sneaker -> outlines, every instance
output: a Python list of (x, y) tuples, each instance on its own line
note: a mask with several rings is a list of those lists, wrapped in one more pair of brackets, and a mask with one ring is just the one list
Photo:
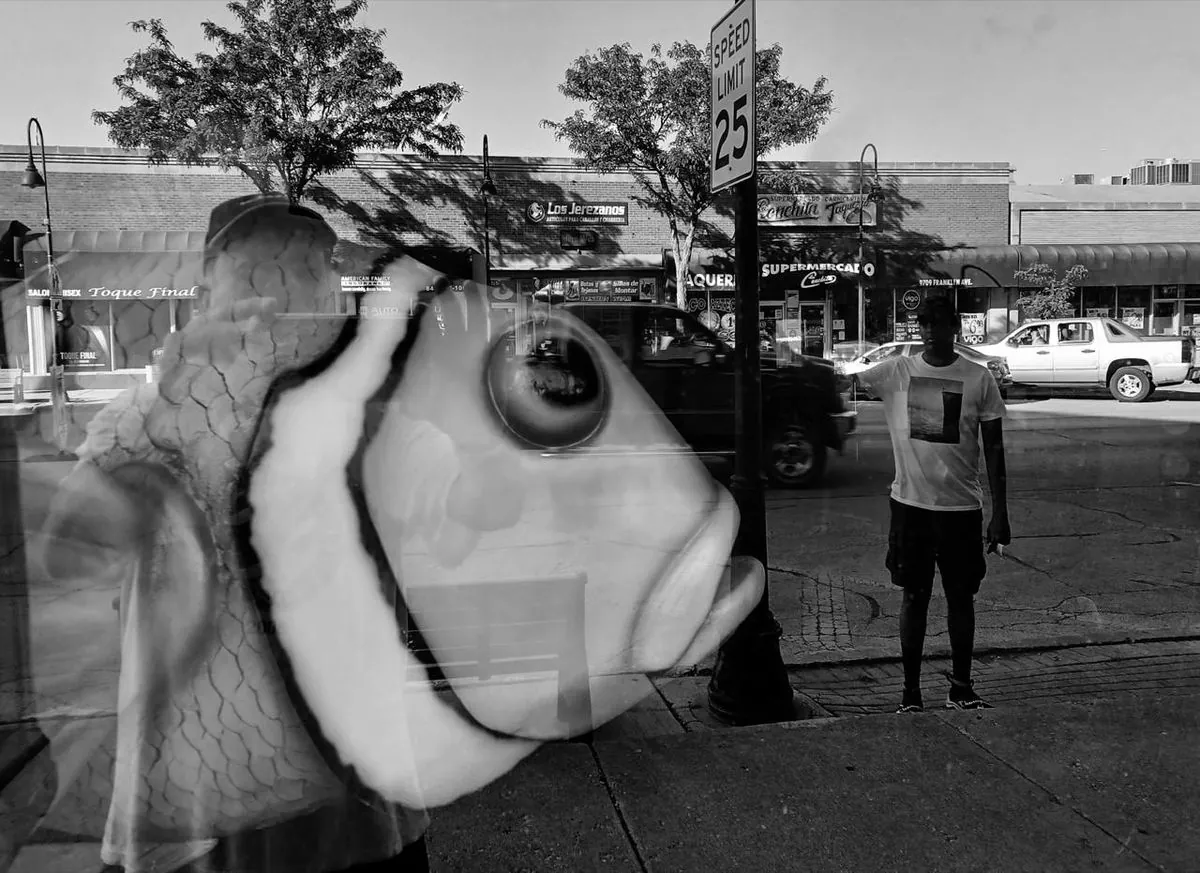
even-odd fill
[(945, 673), (951, 684), (947, 696), (945, 705), (947, 709), (962, 710), (972, 710), (992, 707), (987, 703), (975, 692), (972, 683), (963, 683), (949, 673)]
[(922, 696), (919, 689), (913, 690), (905, 688), (903, 692), (901, 705), (897, 710), (897, 714), (907, 713), (924, 712)]

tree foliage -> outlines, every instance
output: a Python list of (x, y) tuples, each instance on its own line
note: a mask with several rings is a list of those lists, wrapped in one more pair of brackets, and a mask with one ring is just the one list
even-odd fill
[[(687, 269), (698, 227), (715, 198), (709, 186), (710, 111), (709, 48), (678, 41), (667, 52), (655, 43), (648, 57), (633, 51), (627, 42), (582, 55), (569, 65), (559, 91), (568, 98), (588, 105), (561, 121), (542, 120), (560, 141), (564, 139), (584, 164), (603, 172), (630, 170), (641, 190), (635, 201), (665, 217), (670, 227), (676, 262), (678, 302), (685, 306)], [(756, 91), (755, 150), (761, 156), (790, 145), (811, 142), (832, 111), (833, 97), (823, 76), (807, 89), (780, 76), (782, 49), (778, 44), (756, 51), (755, 66)]]
[(1052, 266), (1042, 263), (1037, 263), (1013, 273), (1018, 282), (1034, 285), (1035, 290), (1024, 293), (1017, 299), (1024, 317), (1034, 319), (1068, 317), (1075, 314), (1076, 308), (1072, 298), (1074, 290), (1088, 277), (1088, 270), (1082, 265), (1072, 266), (1060, 279)]
[(133, 31), (150, 35), (150, 44), (127, 59), (125, 71), (113, 80), (125, 105), (111, 111), (93, 111), (93, 121), (108, 127), (110, 139), (121, 148), (147, 148), (151, 164), (176, 159), (188, 165), (209, 165), (239, 170), (262, 191), (282, 190), (294, 203), (303, 198), (314, 178), (351, 166), (358, 151), (377, 149), (409, 150), (431, 157), (439, 149), (461, 151), (463, 137), (456, 125), (445, 122), (444, 111), (461, 98), (464, 91), (455, 83), (434, 83), (405, 91), (402, 74), (380, 48), (385, 31), (354, 26), (367, 0), (352, 0), (340, 7), (335, 0), (247, 0), (227, 4), (241, 28), (232, 30), (206, 20), (201, 25), (205, 39), (216, 44), (214, 53), (199, 53), (192, 62), (177, 55), (160, 19), (132, 22)]

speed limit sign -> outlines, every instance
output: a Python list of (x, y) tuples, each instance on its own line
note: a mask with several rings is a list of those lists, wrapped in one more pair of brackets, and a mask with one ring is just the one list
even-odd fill
[(755, 0), (740, 0), (729, 13), (720, 19), (710, 33), (711, 82), (710, 153), (710, 188), (714, 193), (753, 177), (756, 168), (755, 149)]

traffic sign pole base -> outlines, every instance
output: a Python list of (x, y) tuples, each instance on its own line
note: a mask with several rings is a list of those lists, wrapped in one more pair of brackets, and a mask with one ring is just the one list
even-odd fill
[(783, 722), (797, 719), (794, 693), (779, 651), (780, 628), (768, 609), (764, 611), (769, 627), (752, 628), (749, 621), (720, 649), (708, 688), (708, 708), (715, 718), (728, 725), (743, 726)]

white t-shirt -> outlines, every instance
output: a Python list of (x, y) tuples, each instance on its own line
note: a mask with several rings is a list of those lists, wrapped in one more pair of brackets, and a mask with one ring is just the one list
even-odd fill
[(1005, 406), (993, 376), (986, 368), (960, 357), (947, 367), (932, 367), (920, 355), (892, 357), (859, 374), (857, 379), (872, 393), (882, 399), (895, 457), (896, 475), (891, 491), (892, 498), (907, 505), (934, 510), (975, 510), (983, 507), (983, 495), (979, 476), (980, 460), (979, 422), (1004, 418)]

